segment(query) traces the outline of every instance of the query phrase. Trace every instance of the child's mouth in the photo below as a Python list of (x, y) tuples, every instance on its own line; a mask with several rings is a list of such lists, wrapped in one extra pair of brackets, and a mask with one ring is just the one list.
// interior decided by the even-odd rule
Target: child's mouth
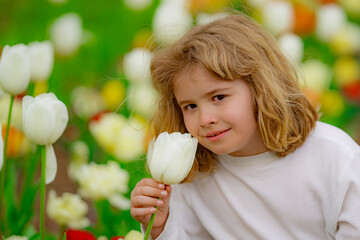
[(223, 137), (221, 136), (223, 136), (231, 129), (225, 129), (227, 130), (212, 132), (206, 135), (206, 136), (210, 141), (214, 141), (219, 139)]

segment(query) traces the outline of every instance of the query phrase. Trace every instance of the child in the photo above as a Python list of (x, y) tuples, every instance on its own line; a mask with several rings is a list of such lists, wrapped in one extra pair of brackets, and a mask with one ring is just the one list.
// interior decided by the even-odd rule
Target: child
[(165, 186), (151, 179), (142, 179), (131, 193), (131, 214), (146, 230), (151, 214), (159, 207), (151, 233), (152, 238), (169, 240), (176, 239), (243, 239), (247, 240), (272, 239), (280, 240), (287, 239), (311, 240), (328, 239), (360, 239), (360, 147), (344, 132), (332, 126), (317, 121), (319, 115), (298, 87), (296, 71), (282, 54), (275, 41), (258, 25), (241, 13), (194, 28), (169, 48), (159, 52), (154, 57), (151, 64), (152, 81), (160, 96), (158, 111), (152, 122), (156, 136), (163, 132), (188, 132), (199, 141), (195, 164), (183, 184)]

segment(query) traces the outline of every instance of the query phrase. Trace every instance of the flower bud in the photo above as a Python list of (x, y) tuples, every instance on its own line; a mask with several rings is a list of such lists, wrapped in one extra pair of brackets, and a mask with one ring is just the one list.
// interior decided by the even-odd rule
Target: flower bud
[(166, 45), (170, 45), (178, 39), (192, 27), (192, 23), (193, 21), (191, 13), (186, 9), (186, 2), (183, 0), (167, 0), (162, 2), (154, 13), (153, 24), (152, 23), (155, 39), (161, 44)]
[(6, 45), (3, 50), (0, 61), (0, 85), (3, 90), (13, 95), (17, 95), (25, 91), (29, 85), (30, 77), (30, 52), (27, 46), (23, 44), (19, 44), (11, 47)]
[(31, 65), (31, 69), (30, 76), (31, 80), (35, 82), (38, 81), (44, 81), (48, 79), (52, 71), (54, 59), (54, 52), (53, 47), (50, 41), (45, 41), (43, 42), (33, 42), (29, 44), (29, 47), (31, 55), (30, 59)]
[(148, 155), (147, 156), (149, 169), (153, 178), (157, 181), (161, 182), (165, 184), (174, 184), (179, 183), (187, 176), (191, 169), (193, 164), (197, 147), (198, 141), (196, 138), (192, 138), (190, 134), (187, 133), (183, 134), (176, 132), (170, 134), (166, 132), (164, 132), (157, 137), (156, 141), (151, 143), (149, 147)]
[(34, 98), (30, 96), (25, 96), (23, 99), (23, 125), (24, 131), (27, 137), (32, 141), (37, 144), (41, 145), (45, 145), (52, 144), (61, 136), (65, 129), (68, 121), (68, 114), (67, 109), (64, 103), (58, 100), (53, 93), (44, 93)]

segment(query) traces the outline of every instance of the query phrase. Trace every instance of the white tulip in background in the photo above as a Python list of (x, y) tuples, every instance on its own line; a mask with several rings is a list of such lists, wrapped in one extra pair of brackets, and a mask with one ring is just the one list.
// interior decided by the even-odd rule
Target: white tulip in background
[(74, 111), (77, 116), (84, 119), (88, 119), (94, 115), (106, 109), (106, 103), (99, 90), (95, 88), (88, 87), (82, 86), (78, 86), (72, 91), (71, 96), (71, 100)]
[(4, 142), (2, 136), (2, 126), (0, 122), (0, 172), (2, 169), (4, 158)]
[(331, 68), (324, 63), (318, 60), (314, 59), (310, 59), (303, 63), (302, 66), (303, 71), (305, 80), (305, 88), (308, 88), (320, 93), (325, 91), (329, 89), (330, 84), (332, 76), (332, 72)]
[(128, 89), (128, 101), (127, 103), (130, 109), (136, 113), (148, 119), (151, 119), (155, 112), (156, 111), (157, 93), (153, 87), (150, 83), (146, 84), (136, 85), (131, 85)]
[(92, 163), (83, 165), (76, 173), (76, 179), (79, 185), (79, 191), (80, 195), (86, 198), (89, 198), (96, 201), (106, 199), (114, 206), (122, 210), (126, 210), (130, 208), (130, 203), (129, 199), (125, 198), (122, 194), (128, 192), (128, 188), (129, 174), (126, 170), (120, 168), (120, 167), (115, 161), (109, 161), (105, 164), (97, 164), (93, 162)]
[(192, 138), (190, 134), (187, 133), (183, 134), (176, 132), (170, 134), (166, 132), (162, 132), (157, 138), (156, 141), (151, 143), (149, 147), (147, 158), (149, 169), (152, 176), (154, 180), (161, 182), (165, 184), (176, 184), (181, 182), (188, 174), (192, 167), (194, 160), (198, 142), (197, 138)]
[(19, 94), (25, 92), (29, 84), (30, 80), (30, 52), (28, 47), (23, 44), (18, 44), (11, 47), (7, 45), (4, 48), (0, 60), (0, 85), (3, 90), (8, 93), (14, 96)]
[(144, 124), (140, 124), (136, 119), (129, 120), (122, 115), (114, 113), (107, 113), (102, 116), (98, 121), (91, 121), (89, 125), (89, 129), (91, 133), (94, 137), (98, 144), (107, 152), (111, 154), (121, 161), (126, 162), (139, 160), (139, 157), (145, 153), (144, 142), (145, 128)]
[(285, 55), (294, 65), (296, 65), (300, 63), (303, 57), (304, 51), (304, 45), (302, 39), (297, 35), (293, 33), (286, 33), (281, 36), (278, 40), (279, 44)]
[(82, 22), (81, 18), (78, 14), (74, 13), (67, 13), (56, 20), (52, 25), (50, 31), (50, 38), (54, 45), (55, 51), (58, 54), (64, 56), (68, 56), (72, 54), (77, 51), (82, 42), (83, 35)]
[(159, 6), (154, 13), (153, 24), (152, 23), (155, 38), (159, 43), (165, 45), (169, 45), (173, 43), (191, 28), (193, 20), (191, 13), (187, 10), (185, 4), (187, 3), (183, 0), (163, 0)]
[(293, 27), (294, 23), (294, 11), (292, 3), (283, 1), (276, 1), (272, 0), (270, 1), (266, 1), (262, 6), (262, 12), (265, 26), (273, 33), (275, 34), (279, 34), (285, 32), (291, 31)]
[(46, 41), (42, 42), (35, 42), (29, 43), (29, 47), (31, 55), (30, 59), (31, 65), (30, 77), (32, 81), (36, 82), (39, 81), (44, 81), (48, 79), (52, 71), (54, 62), (54, 50), (51, 42), (49, 41)]
[(218, 13), (210, 14), (203, 12), (199, 13), (198, 13), (196, 17), (196, 25), (199, 25), (206, 24), (218, 19), (224, 18), (229, 15), (228, 14), (223, 12)]
[(78, 194), (67, 193), (63, 193), (62, 197), (57, 197), (55, 190), (50, 190), (49, 193), (47, 203), (47, 213), (49, 217), (57, 222), (61, 226), (66, 226), (70, 228), (77, 229), (88, 227), (90, 224), (90, 220), (86, 216), (88, 211), (88, 207), (86, 203), (82, 200)]
[(139, 84), (146, 82), (150, 82), (151, 77), (150, 75), (150, 71), (149, 67), (152, 56), (152, 54), (148, 49), (144, 48), (136, 48), (126, 54), (125, 55), (123, 61), (123, 67), (124, 73), (129, 81), (132, 83)]
[(131, 9), (139, 11), (139, 10), (143, 10), (150, 6), (152, 4), (153, 0), (124, 0), (124, 4)]
[(317, 37), (321, 40), (325, 42), (326, 42), (330, 41), (333, 36), (341, 29), (344, 27), (347, 21), (346, 13), (345, 12), (341, 7), (336, 4), (326, 4), (321, 6), (317, 12), (317, 19), (315, 32)]
[(8, 237), (4, 240), (28, 240), (28, 237), (19, 236), (15, 235)]
[(135, 118), (127, 121), (123, 126), (118, 132), (114, 141), (114, 155), (119, 159), (124, 162), (136, 161), (139, 160), (139, 157), (145, 155), (144, 137), (145, 139), (145, 124), (143, 124)]
[(55, 177), (57, 169), (56, 157), (52, 145), (63, 133), (66, 127), (68, 120), (68, 113), (65, 104), (57, 99), (53, 93), (45, 93), (39, 95), (34, 98), (30, 96), (25, 96), (23, 99), (23, 110), (22, 114), (23, 124), (23, 129), (26, 136), (33, 142), (39, 145), (46, 145), (46, 182), (47, 184), (53, 181)]

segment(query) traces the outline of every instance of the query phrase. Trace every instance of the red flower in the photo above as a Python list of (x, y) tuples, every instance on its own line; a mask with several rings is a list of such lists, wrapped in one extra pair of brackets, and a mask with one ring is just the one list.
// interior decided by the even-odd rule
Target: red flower
[(92, 233), (86, 231), (80, 230), (67, 230), (66, 233), (66, 240), (96, 240), (96, 239), (92, 234)]

